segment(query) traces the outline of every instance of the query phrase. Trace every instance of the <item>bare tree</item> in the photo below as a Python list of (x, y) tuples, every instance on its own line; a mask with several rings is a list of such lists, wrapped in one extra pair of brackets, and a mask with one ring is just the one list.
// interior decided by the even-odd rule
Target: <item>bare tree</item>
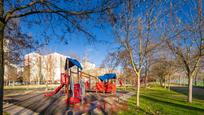
[(158, 79), (160, 83), (160, 86), (165, 87), (166, 87), (166, 81), (168, 73), (168, 67), (165, 60), (163, 58), (161, 61), (161, 59), (155, 64), (154, 64), (151, 70), (152, 74), (156, 79), (157, 77), (157, 81)]
[(177, 59), (178, 63), (182, 64), (183, 67), (188, 78), (188, 102), (192, 103), (192, 83), (194, 76), (195, 78), (196, 73), (200, 67), (200, 64), (203, 57), (203, 49), (204, 45), (203, 32), (203, 26), (202, 5), (202, 1), (200, 0), (195, 3), (198, 5), (187, 3), (187, 4), (191, 6), (191, 11), (195, 9), (193, 8), (197, 9), (197, 17), (195, 13), (193, 14), (186, 14), (189, 18), (190, 23), (186, 23), (184, 19), (180, 18), (182, 17), (178, 15), (174, 12), (174, 4), (170, 3), (171, 10), (170, 11), (170, 16), (171, 24), (173, 24), (169, 27), (168, 25), (167, 33), (165, 33), (166, 42), (168, 46), (171, 50)]
[(151, 71), (151, 75), (155, 77), (158, 81), (159, 79), (160, 85), (161, 86), (165, 88), (167, 87), (167, 83), (169, 88), (170, 88), (171, 75), (175, 72), (176, 68), (174, 67), (176, 67), (173, 60), (172, 60), (167, 57), (162, 56), (154, 60), (155, 61), (150, 70)]
[[(137, 107), (139, 107), (140, 83), (140, 79), (142, 70), (144, 67), (145, 62), (145, 58), (147, 59), (149, 53), (155, 49), (158, 45), (160, 43), (155, 40), (157, 38), (151, 38), (151, 27), (154, 26), (155, 18), (153, 15), (152, 11), (155, 7), (157, 3), (157, 2), (152, 1), (148, 3), (144, 2), (137, 2), (133, 0), (127, 0), (122, 6), (120, 14), (116, 14), (114, 11), (110, 10), (108, 12), (113, 29), (113, 32), (115, 36), (116, 40), (116, 41), (119, 45), (120, 46), (117, 52), (120, 54), (125, 53), (123, 61), (121, 61), (121, 62), (125, 61), (132, 69), (134, 73), (134, 76), (138, 77), (137, 78)], [(136, 16), (135, 11), (143, 7), (149, 7), (144, 11), (140, 14), (139, 12)], [(148, 16), (145, 16), (147, 12)]]

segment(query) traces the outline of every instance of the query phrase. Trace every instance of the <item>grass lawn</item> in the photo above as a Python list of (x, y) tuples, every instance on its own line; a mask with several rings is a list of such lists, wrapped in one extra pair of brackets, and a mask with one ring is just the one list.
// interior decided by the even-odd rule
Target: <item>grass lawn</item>
[(166, 89), (159, 87), (152, 87), (154, 88), (142, 89), (144, 88), (141, 89), (140, 102), (140, 108), (138, 109), (136, 109), (136, 96), (131, 97), (128, 101), (128, 109), (124, 111), (119, 111), (118, 114), (122, 115), (126, 114), (127, 115), (137, 114), (141, 115), (145, 114), (168, 115), (204, 115), (204, 100), (200, 100), (196, 98), (193, 98), (193, 102), (194, 103), (190, 104), (186, 102), (187, 96), (181, 93), (180, 93), (173, 91), (169, 91)]

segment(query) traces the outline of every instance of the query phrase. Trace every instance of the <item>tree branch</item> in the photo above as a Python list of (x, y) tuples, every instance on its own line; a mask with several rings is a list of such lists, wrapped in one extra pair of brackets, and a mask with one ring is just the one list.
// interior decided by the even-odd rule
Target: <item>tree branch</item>
[(35, 1), (33, 1), (26, 5), (18, 7), (19, 8), (12, 9), (6, 13), (4, 17), (6, 21), (10, 19), (14, 12), (22, 10), (30, 7), (35, 5), (39, 3), (43, 3), (39, 0), (37, 1), (33, 2)]
[[(105, 11), (111, 8), (114, 8), (118, 6), (119, 4), (120, 3), (116, 3), (110, 6), (108, 4), (106, 7), (91, 9), (92, 10), (78, 11), (74, 11), (63, 9), (54, 4), (50, 3), (52, 2), (46, 2), (48, 1), (44, 2), (36, 1), (37, 2), (33, 2), (27, 5), (20, 7), (8, 12), (7, 15), (8, 15), (6, 19), (7, 22), (10, 19), (14, 18), (18, 18), (34, 14), (47, 13), (63, 13), (67, 15), (73, 15), (71, 16), (82, 15), (86, 15), (94, 13), (100, 13)], [(28, 11), (23, 13), (17, 14), (12, 14), (16, 11), (19, 11), (23, 9), (28, 8), (37, 4), (37, 3), (41, 3), (42, 5), (47, 7), (48, 6), (53, 6), (53, 8), (52, 9), (48, 8), (48, 9), (35, 10), (31, 9), (31, 11)]]

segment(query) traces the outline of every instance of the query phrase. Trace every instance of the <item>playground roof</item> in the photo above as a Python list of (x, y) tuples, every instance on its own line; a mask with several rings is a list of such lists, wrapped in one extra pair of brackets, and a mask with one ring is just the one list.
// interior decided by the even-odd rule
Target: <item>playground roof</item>
[(67, 58), (65, 64), (65, 70), (67, 70), (67, 66), (66, 66), (67, 64), (67, 60), (69, 60), (69, 68), (74, 67), (72, 66), (76, 66), (82, 70), (83, 69), (80, 63), (78, 63), (80, 62), (75, 59), (69, 58)]
[(98, 78), (103, 81), (110, 79), (116, 79), (116, 74), (114, 73), (110, 73), (106, 74), (102, 75), (104, 76), (99, 76)]

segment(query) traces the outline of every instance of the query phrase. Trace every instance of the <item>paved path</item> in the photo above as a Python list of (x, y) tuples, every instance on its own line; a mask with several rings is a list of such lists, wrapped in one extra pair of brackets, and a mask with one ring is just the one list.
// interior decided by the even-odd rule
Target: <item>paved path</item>
[(5, 103), (4, 103), (3, 107), (3, 111), (5, 111), (12, 115), (38, 115), (38, 113), (32, 111), (32, 110), (24, 108), (25, 107), (18, 106), (13, 104)]
[(66, 97), (62, 94), (58, 94), (52, 97), (45, 97), (44, 98), (43, 93), (29, 93), (31, 94), (27, 94), (12, 96), (8, 96), (4, 98), (4, 103), (5, 101), (4, 107), (4, 111), (6, 111), (12, 114), (17, 115), (25, 114), (26, 115), (31, 115), (40, 113), (41, 114), (62, 114), (60, 115), (72, 113), (77, 114), (82, 114), (86, 113), (90, 114), (105, 114), (117, 112), (120, 109), (126, 108), (125, 107), (127, 103), (124, 103), (127, 99), (133, 95), (135, 93), (118, 93), (115, 95), (99, 93), (98, 94), (94, 93), (87, 93), (86, 99), (84, 103), (85, 104), (78, 104), (68, 107), (65, 102)]
[[(195, 87), (194, 86), (192, 91), (193, 91), (192, 95), (193, 93), (193, 97), (199, 99), (204, 100), (204, 88)], [(184, 86), (172, 86), (171, 89), (172, 90), (183, 94), (187, 96), (188, 94), (188, 87)]]

